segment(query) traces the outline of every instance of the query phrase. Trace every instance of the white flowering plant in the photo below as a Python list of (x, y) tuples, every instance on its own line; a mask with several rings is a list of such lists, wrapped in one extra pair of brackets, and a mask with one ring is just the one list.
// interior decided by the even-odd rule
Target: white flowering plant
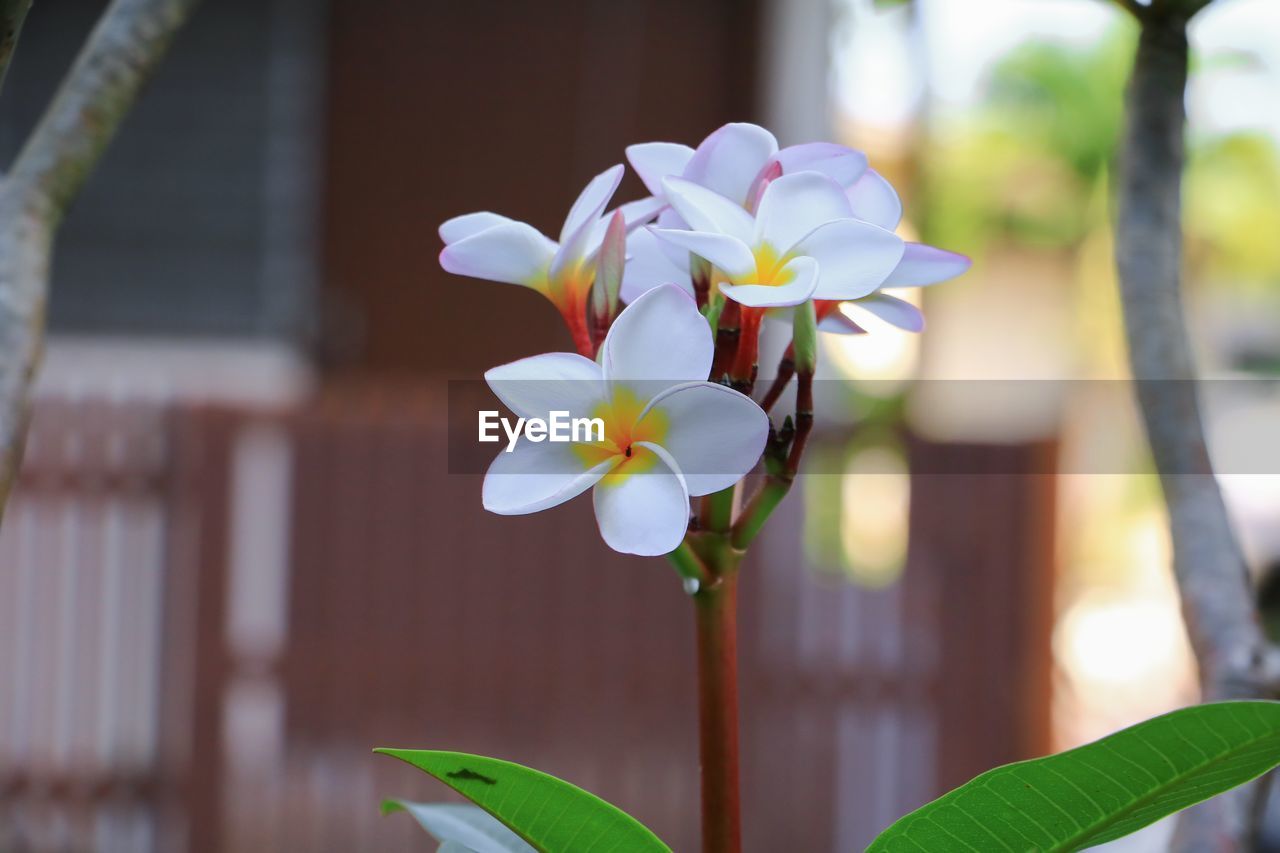
[[(696, 612), (703, 849), (708, 853), (740, 851), (736, 597), (742, 559), (796, 479), (813, 423), (813, 381), (820, 333), (865, 334), (858, 311), (916, 333), (925, 326), (919, 309), (885, 289), (934, 285), (969, 269), (967, 257), (899, 237), (902, 206), (895, 191), (858, 150), (824, 142), (780, 148), (771, 132), (750, 123), (722, 126), (695, 147), (659, 142), (630, 146), (625, 155), (651, 195), (606, 211), (625, 172), (620, 163), (599, 174), (578, 194), (555, 241), (532, 226), (492, 212), (467, 213), (441, 224), (441, 266), (455, 275), (529, 287), (550, 299), (570, 331), (577, 352), (536, 355), (493, 368), (484, 375), (493, 393), (525, 424), (556, 422), (557, 417), (599, 426), (558, 441), (528, 430), (497, 453), (482, 485), (484, 509), (507, 516), (539, 512), (591, 491), (599, 533), (611, 549), (640, 556), (665, 556), (676, 569)], [(1263, 773), (1280, 761), (1280, 713), (1272, 703), (1238, 702), (1184, 709), (1060, 755), (994, 770), (896, 822), (872, 843), (875, 850), (1073, 850), (1110, 840)], [(560, 779), (499, 759), (433, 750), (385, 749), (471, 799), (475, 807), (386, 802), (386, 810), (406, 810), (449, 850), (497, 851), (668, 850), (655, 834), (618, 809)], [(761, 333), (766, 317), (790, 326), (791, 340), (769, 386), (757, 389)], [(781, 416), (775, 410), (794, 379), (794, 407)]]

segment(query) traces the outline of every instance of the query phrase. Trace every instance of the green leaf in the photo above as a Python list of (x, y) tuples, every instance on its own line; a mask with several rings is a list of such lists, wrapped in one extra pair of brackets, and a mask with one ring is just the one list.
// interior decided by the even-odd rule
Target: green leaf
[(442, 850), (451, 845), (456, 849), (480, 853), (533, 853), (534, 849), (510, 829), (476, 806), (456, 803), (416, 803), (398, 800), (387, 800), (382, 803), (382, 811), (384, 815), (399, 811), (407, 812), (433, 837), (443, 845)]
[(671, 853), (670, 849), (649, 830), (629, 815), (597, 797), (569, 783), (528, 767), (497, 759), (456, 752), (381, 748), (374, 751), (405, 761), (441, 781), (491, 814), (542, 853), (569, 853), (601, 844), (600, 848), (635, 853)]
[(973, 850), (982, 851), (1075, 851), (1122, 837), (1173, 813), (1249, 781), (1280, 764), (1280, 702), (1240, 701), (1190, 707), (1158, 717), (1078, 748), (1049, 757), (1016, 763), (991, 770), (895, 822), (871, 844), (869, 851)]

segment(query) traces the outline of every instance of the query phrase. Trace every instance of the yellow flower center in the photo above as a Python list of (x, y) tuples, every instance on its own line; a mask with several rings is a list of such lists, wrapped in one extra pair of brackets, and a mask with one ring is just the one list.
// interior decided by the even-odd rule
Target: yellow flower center
[(559, 275), (554, 278), (545, 275), (541, 283), (543, 291), (553, 303), (562, 309), (569, 307), (585, 306), (586, 300), (595, 278), (595, 261), (588, 263), (578, 261), (561, 270)]
[(609, 459), (617, 459), (615, 466), (600, 483), (606, 486), (618, 485), (630, 475), (647, 472), (657, 465), (658, 457), (646, 447), (638, 446), (639, 442), (659, 443), (666, 437), (669, 427), (669, 418), (658, 409), (651, 410), (641, 418), (646, 402), (625, 386), (615, 386), (611, 399), (600, 402), (588, 416), (604, 421), (604, 440), (599, 442), (575, 443), (572, 449), (589, 469)]
[(761, 243), (753, 249), (756, 266), (756, 279), (753, 283), (766, 286), (779, 286), (787, 284), (793, 279), (794, 275), (792, 271), (784, 270), (785, 264), (791, 260), (791, 256), (779, 254), (769, 243)]

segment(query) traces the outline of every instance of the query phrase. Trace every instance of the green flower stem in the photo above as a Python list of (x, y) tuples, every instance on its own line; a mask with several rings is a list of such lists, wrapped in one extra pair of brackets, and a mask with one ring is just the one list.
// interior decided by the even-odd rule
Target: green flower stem
[(701, 499), (699, 524), (703, 530), (721, 533), (728, 532), (732, 524), (738, 484), (706, 496)]
[(737, 660), (737, 567), (742, 554), (722, 546), (712, 552), (716, 555), (711, 568), (713, 580), (702, 586), (693, 597), (696, 612), (703, 852), (708, 853), (741, 853), (739, 775), (738, 665)]
[(790, 491), (791, 481), (783, 478), (770, 476), (763, 485), (753, 496), (732, 529), (731, 546), (738, 551), (744, 551), (752, 543), (776, 508)]
[(709, 572), (699, 556), (695, 553), (687, 540), (684, 540), (677, 549), (666, 555), (668, 559), (683, 579), (697, 581), (700, 585), (710, 580)]

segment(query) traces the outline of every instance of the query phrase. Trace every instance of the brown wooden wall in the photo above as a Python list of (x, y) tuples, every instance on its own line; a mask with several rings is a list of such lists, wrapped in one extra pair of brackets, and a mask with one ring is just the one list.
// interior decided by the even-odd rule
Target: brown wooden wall
[[(416, 849), (428, 844), (405, 817), (377, 818), (375, 805), (383, 796), (441, 799), (440, 785), (368, 750), (377, 745), (440, 747), (498, 755), (560, 774), (633, 812), (678, 850), (696, 849), (696, 757), (691, 612), (673, 574), (662, 561), (619, 556), (600, 544), (586, 499), (529, 518), (496, 518), (479, 507), (479, 476), (447, 475), (446, 431), (433, 387), (360, 384), (283, 412), (62, 403), (37, 411), (28, 468), (0, 548), (0, 850), (329, 851)], [(1046, 751), (1053, 488), (1049, 448), (915, 444), (909, 458), (926, 474), (913, 477), (908, 562), (900, 582), (874, 590), (810, 568), (803, 553), (800, 493), (786, 501), (744, 571), (742, 634), (744, 818), (749, 851), (858, 849), (892, 819), (981, 769)], [(255, 519), (243, 506), (261, 473), (245, 446), (264, 441), (281, 453), (279, 501), (265, 529), (286, 528), (282, 553), (254, 544)], [(264, 577), (280, 578), (280, 608), (265, 644), (243, 631), (271, 589), (251, 588)]]
[[(548, 0), (528, 3), (521, 0), (333, 0), (322, 242), (326, 300), (323, 358), (330, 367), (396, 372), (432, 371), (465, 375), (532, 353), (570, 345), (555, 312), (537, 295), (517, 287), (450, 277), (438, 268), (438, 224), (449, 216), (487, 208), (530, 222), (554, 238), (576, 194), (591, 176), (622, 160), (626, 144), (657, 139), (695, 143), (724, 121), (753, 119), (756, 4), (750, 0)], [(642, 186), (631, 176), (618, 198), (639, 197)]]

